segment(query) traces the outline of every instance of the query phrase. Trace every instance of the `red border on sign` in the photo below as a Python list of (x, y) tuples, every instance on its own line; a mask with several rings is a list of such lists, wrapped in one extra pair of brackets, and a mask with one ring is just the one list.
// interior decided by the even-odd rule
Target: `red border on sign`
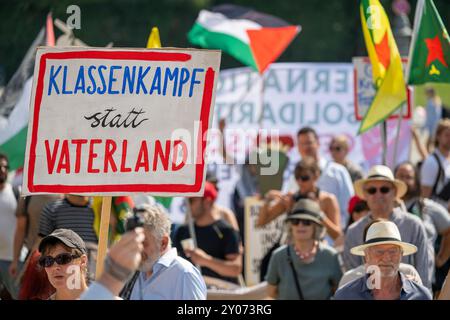
[[(362, 121), (363, 117), (359, 113), (357, 94), (357, 72), (356, 68), (353, 69), (354, 87), (354, 107), (355, 119), (358, 121)], [(406, 114), (401, 117), (406, 120), (411, 119), (412, 99), (412, 91), (410, 87), (406, 85), (407, 101), (407, 110)], [(392, 115), (387, 119), (396, 119), (400, 116), (396, 115)], [(364, 62), (370, 62), (369, 58), (367, 57), (363, 57)], [(402, 62), (407, 62), (407, 58), (402, 58)]]
[(195, 179), (194, 184), (128, 184), (104, 185), (34, 185), (34, 177), (37, 139), (39, 118), (44, 85), (43, 81), (48, 59), (93, 59), (126, 60), (181, 62), (190, 61), (191, 55), (186, 53), (118, 51), (99, 51), (93, 50), (91, 51), (55, 52), (43, 54), (40, 58), (40, 67), (37, 81), (36, 94), (34, 105), (34, 113), (30, 149), (28, 176), (28, 188), (30, 192), (71, 193), (114, 192), (163, 192), (192, 193), (199, 192), (201, 188), (204, 176), (204, 158), (206, 142), (203, 138), (204, 134), (208, 129), (214, 83), (215, 72), (210, 66), (207, 70), (205, 76), (205, 82), (201, 106), (200, 118), (201, 124), (199, 129), (197, 145), (198, 149), (195, 168)]

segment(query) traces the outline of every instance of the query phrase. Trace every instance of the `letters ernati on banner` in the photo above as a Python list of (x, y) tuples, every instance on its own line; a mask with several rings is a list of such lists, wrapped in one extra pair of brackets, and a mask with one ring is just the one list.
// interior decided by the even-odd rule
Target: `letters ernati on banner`
[(67, 193), (109, 195), (137, 192), (145, 192), (157, 195), (196, 195), (201, 193), (206, 169), (204, 158), (206, 145), (206, 135), (211, 123), (220, 62), (220, 51), (180, 49), (135, 49), (39, 48), (37, 52), (31, 103), (24, 176), (24, 193)]

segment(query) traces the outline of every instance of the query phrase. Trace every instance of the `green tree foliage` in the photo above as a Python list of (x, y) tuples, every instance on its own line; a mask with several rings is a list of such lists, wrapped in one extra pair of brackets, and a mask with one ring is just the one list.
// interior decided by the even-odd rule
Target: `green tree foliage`
[[(5, 69), (6, 79), (10, 78), (18, 66), (25, 52), (45, 22), (46, 14), (51, 10), (54, 17), (66, 22), (68, 16), (67, 7), (73, 3), (81, 8), (81, 29), (74, 32), (76, 36), (89, 45), (101, 47), (113, 41), (115, 47), (145, 47), (151, 27), (155, 25), (159, 27), (163, 46), (178, 47), (192, 47), (187, 41), (186, 35), (196, 18), (200, 9), (223, 3), (233, 3), (253, 8), (282, 18), (290, 23), (302, 25), (303, 30), (279, 59), (279, 61), (292, 62), (306, 61), (311, 62), (325, 61), (332, 62), (350, 62), (353, 55), (366, 55), (361, 30), (358, 8), (359, 0), (283, 0), (279, 1), (239, 0), (218, 1), (210, 0), (60, 0), (2, 0), (0, 4), (0, 65)], [(450, 2), (446, 0), (434, 0), (447, 27), (450, 16)], [(224, 53), (222, 60), (222, 68), (227, 68), (241, 66), (241, 64)], [(390, 15), (392, 0), (382, 0), (384, 6)], [(412, 7), (411, 22), (413, 18), (416, 0), (410, 0)], [(62, 34), (55, 28), (56, 36)]]

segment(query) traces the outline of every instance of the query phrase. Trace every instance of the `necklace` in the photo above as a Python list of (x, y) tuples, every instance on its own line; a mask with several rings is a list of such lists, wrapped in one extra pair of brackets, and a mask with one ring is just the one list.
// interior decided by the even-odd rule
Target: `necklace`
[(294, 246), (294, 249), (298, 257), (302, 260), (308, 260), (315, 255), (316, 252), (315, 251), (316, 243), (314, 243), (310, 250), (306, 252), (301, 252), (296, 248), (298, 247)]

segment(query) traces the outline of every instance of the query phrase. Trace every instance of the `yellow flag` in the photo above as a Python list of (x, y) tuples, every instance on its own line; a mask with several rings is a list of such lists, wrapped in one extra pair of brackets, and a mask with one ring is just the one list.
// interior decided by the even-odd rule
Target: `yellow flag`
[(368, 130), (388, 117), (398, 109), (399, 109), (406, 100), (406, 87), (403, 75), (401, 58), (393, 36), (388, 18), (383, 8), (378, 0), (361, 0), (360, 11), (363, 32), (366, 45), (373, 71), (373, 81), (377, 91), (374, 99), (362, 121), (358, 133), (360, 134)]
[(157, 27), (153, 27), (148, 39), (147, 46), (147, 48), (161, 48), (161, 43), (159, 33), (159, 31)]

